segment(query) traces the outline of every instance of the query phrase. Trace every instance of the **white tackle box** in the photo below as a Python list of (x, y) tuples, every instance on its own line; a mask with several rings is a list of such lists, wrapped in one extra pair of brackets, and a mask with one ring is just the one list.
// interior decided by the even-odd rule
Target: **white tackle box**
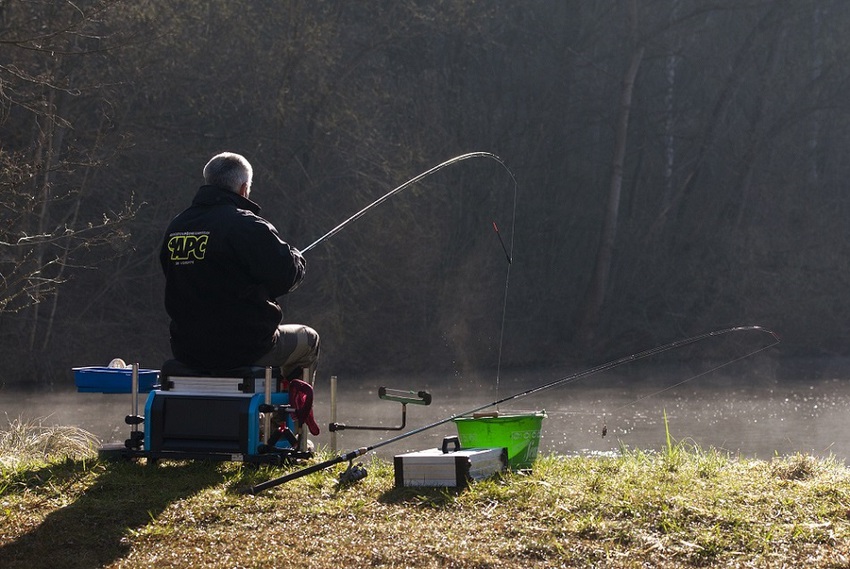
[[(431, 449), (398, 455), (394, 456), (395, 487), (448, 487), (465, 488), (470, 482), (484, 479), (507, 469), (507, 448), (477, 448), (461, 449), (456, 436), (444, 440), (442, 448)], [(453, 442), (455, 449), (447, 448)]]

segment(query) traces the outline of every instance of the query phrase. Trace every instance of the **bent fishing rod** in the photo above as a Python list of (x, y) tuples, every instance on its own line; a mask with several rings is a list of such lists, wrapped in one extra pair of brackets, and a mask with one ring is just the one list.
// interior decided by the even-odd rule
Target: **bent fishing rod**
[(507, 291), (512, 261), (514, 233), (516, 218), (518, 183), (513, 173), (499, 156), (489, 152), (478, 151), (463, 154), (447, 160), (419, 174), (383, 195), (343, 221), (300, 251), (303, 255), (323, 241), (336, 234), (348, 225), (393, 196), (447, 167), (466, 160), (478, 158), (483, 158), (495, 161), (507, 172), (513, 183), (513, 199), (510, 230), (510, 246), (506, 245), (497, 224), (493, 220), (493, 228), (506, 257), (508, 264), (508, 271), (506, 275), (505, 290), (502, 313), (502, 329), (500, 333), (499, 356), (497, 368), (497, 385), (501, 368), (502, 340), (504, 333), (504, 317), (507, 307)]
[(707, 339), (742, 332), (756, 332), (768, 335), (771, 339), (768, 343), (732, 361), (737, 361), (768, 349), (780, 343), (780, 337), (774, 332), (761, 326), (751, 325), (727, 328), (700, 334), (665, 344), (604, 363), (600, 365), (552, 381), (445, 418), (377, 443), (341, 454), (327, 460), (241, 490), (242, 494), (256, 494), (262, 491), (345, 462), (350, 462), (369, 452), (450, 422), (460, 417), (472, 415), (489, 408), (568, 384), (593, 375), (616, 368), (625, 364), (639, 361), (655, 355), (694, 344)]
[(460, 155), (445, 161), (423, 172), (390, 191), (346, 219), (329, 231), (301, 250), (302, 254), (308, 252), (321, 242), (337, 233), (350, 223), (361, 217), (367, 212), (407, 188), (419, 182), (437, 172), (453, 164), (475, 158), (485, 158), (493, 160), (500, 164), (505, 171), (509, 174), (514, 183), (515, 191), (518, 184), (514, 175), (501, 158), (494, 154), (487, 152), (480, 151)]

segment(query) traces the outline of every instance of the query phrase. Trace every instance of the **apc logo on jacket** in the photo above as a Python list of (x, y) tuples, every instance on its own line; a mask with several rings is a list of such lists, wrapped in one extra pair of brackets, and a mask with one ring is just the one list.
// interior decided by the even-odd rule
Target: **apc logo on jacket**
[(204, 258), (209, 237), (209, 231), (202, 232), (186, 232), (171, 234), (169, 238), (167, 246), (170, 253), (170, 260), (177, 264), (190, 264), (197, 260), (203, 260)]

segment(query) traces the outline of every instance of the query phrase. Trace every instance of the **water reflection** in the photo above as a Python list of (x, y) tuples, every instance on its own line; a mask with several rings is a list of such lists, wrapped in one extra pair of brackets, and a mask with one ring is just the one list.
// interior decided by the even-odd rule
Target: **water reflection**
[[(623, 446), (636, 449), (663, 449), (666, 443), (665, 414), (672, 438), (705, 448), (714, 447), (747, 457), (764, 458), (801, 452), (823, 457), (833, 455), (843, 461), (850, 457), (850, 435), (844, 427), (850, 402), (850, 389), (846, 380), (834, 378), (800, 381), (760, 380), (735, 376), (703, 378), (678, 385), (676, 380), (647, 380), (621, 375), (596, 380), (590, 385), (571, 383), (500, 405), (499, 411), (545, 410), (549, 418), (544, 419), (540, 450), (545, 453), (613, 453)], [(492, 379), (408, 377), (339, 377), (337, 422), (353, 425), (378, 425), (390, 427), (400, 424), (401, 404), (378, 399), (379, 386), (396, 389), (427, 390), (434, 396), (431, 406), (408, 405), (407, 427), (402, 431), (341, 431), (336, 436), (337, 450), (349, 450), (370, 445), (551, 381), (544, 373), (528, 373), (501, 380), (498, 389)], [(105, 442), (125, 440), (130, 428), (122, 421), (132, 408), (130, 396), (68, 392), (36, 393), (16, 393), (0, 391), (0, 409), (11, 419), (41, 419), (50, 424), (75, 425), (91, 431)], [(387, 457), (404, 452), (439, 446), (443, 437), (457, 434), (453, 423), (448, 423), (377, 449), (376, 454)], [(316, 387), (316, 416), (323, 432), (313, 440), (319, 445), (331, 446), (332, 438), (326, 427), (331, 418), (329, 380), (321, 377)]]

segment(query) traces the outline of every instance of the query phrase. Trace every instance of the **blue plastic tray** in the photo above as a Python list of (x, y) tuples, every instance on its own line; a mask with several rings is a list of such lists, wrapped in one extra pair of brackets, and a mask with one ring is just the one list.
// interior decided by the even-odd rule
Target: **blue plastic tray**
[[(132, 393), (132, 369), (101, 367), (94, 366), (92, 367), (84, 367), (72, 368), (74, 374), (76, 387), (78, 392), (108, 393)], [(159, 377), (159, 370), (139, 369), (138, 375), (139, 379), (139, 392), (148, 392), (152, 390)]]

